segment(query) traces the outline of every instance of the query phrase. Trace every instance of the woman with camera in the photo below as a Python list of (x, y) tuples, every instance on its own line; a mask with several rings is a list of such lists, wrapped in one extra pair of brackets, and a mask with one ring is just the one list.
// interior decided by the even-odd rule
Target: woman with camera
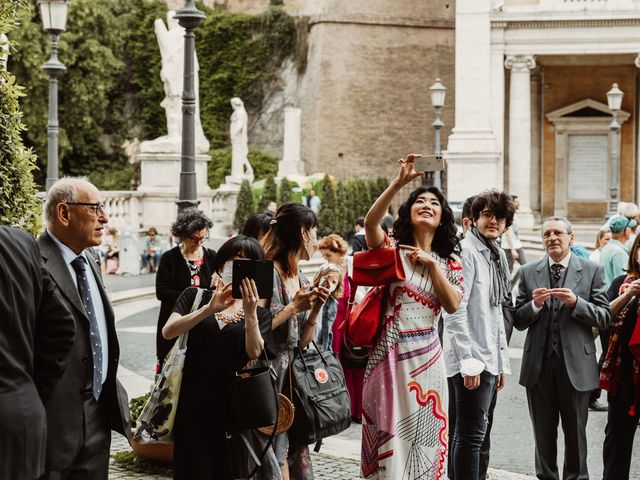
[(162, 330), (168, 319), (180, 294), (188, 287), (205, 287), (210, 285), (214, 270), (213, 266), (216, 252), (205, 247), (204, 242), (208, 239), (209, 230), (213, 225), (209, 218), (201, 211), (195, 208), (189, 208), (180, 212), (176, 220), (171, 227), (171, 232), (173, 236), (179, 239), (180, 243), (163, 254), (161, 257), (156, 276), (156, 296), (161, 302), (156, 335), (156, 352), (158, 361), (157, 372), (160, 372), (166, 356), (172, 348), (174, 341), (165, 339), (162, 334)]
[[(266, 257), (274, 261), (274, 293), (269, 307), (273, 316), (272, 327), (275, 358), (272, 364), (278, 376), (278, 382), (281, 392), (289, 398), (289, 363), (293, 357), (293, 349), (297, 346), (304, 347), (312, 341), (321, 306), (327, 299), (329, 292), (327, 288), (322, 286), (313, 287), (298, 269), (299, 260), (309, 260), (318, 251), (317, 228), (317, 217), (311, 209), (301, 204), (293, 203), (285, 203), (277, 211), (271, 223), (271, 227), (263, 241)], [(275, 452), (281, 467), (284, 479), (308, 480), (314, 478), (308, 446), (296, 444), (286, 432), (276, 437), (274, 444)]]
[[(196, 298), (197, 288), (187, 288), (180, 296), (162, 332), (164, 338), (173, 340), (185, 332), (189, 332), (183, 374), (174, 426), (174, 479), (228, 479), (229, 456), (235, 452), (229, 452), (225, 441), (227, 411), (230, 400), (230, 388), (234, 373), (242, 368), (251, 359), (260, 358), (266, 341), (271, 339), (271, 312), (258, 306), (259, 298), (257, 286), (253, 280), (245, 279), (240, 283), (242, 299), (232, 299), (231, 288), (233, 260), (241, 258), (264, 260), (264, 253), (261, 246), (255, 239), (239, 235), (226, 241), (221, 247), (212, 266), (215, 275), (211, 285), (214, 290), (206, 290), (198, 307), (193, 313), (189, 313)], [(267, 479), (280, 478), (280, 471), (272, 452), (264, 461), (258, 477)]]
[(399, 208), (398, 217), (393, 226), (393, 243), (383, 232), (380, 223), (393, 199), (403, 187), (423, 174), (414, 169), (414, 156), (410, 155), (405, 159), (399, 159), (400, 169), (398, 175), (374, 203), (365, 217), (366, 245), (371, 249), (394, 246), (398, 249), (406, 280), (388, 284), (386, 304), (379, 337), (370, 355), (365, 374), (363, 397), (363, 425), (361, 470), (365, 478), (446, 478), (448, 389), (437, 326), (442, 309), (451, 314), (459, 307), (463, 292), (462, 265), (453, 253), (457, 242), (454, 215), (441, 191), (434, 187), (418, 187)]

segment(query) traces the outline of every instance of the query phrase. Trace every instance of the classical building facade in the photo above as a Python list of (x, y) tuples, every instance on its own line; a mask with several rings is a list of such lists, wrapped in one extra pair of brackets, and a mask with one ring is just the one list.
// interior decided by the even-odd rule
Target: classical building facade
[[(521, 198), (521, 222), (531, 225), (550, 215), (564, 215), (575, 220), (600, 220), (606, 214), (612, 187), (617, 187), (621, 201), (637, 201), (640, 189), (638, 170), (638, 94), (640, 59), (640, 0), (458, 0), (456, 4), (455, 101), (455, 121), (445, 158), (448, 164), (448, 196), (453, 201), (461, 201), (478, 191), (479, 186), (503, 188)], [(607, 93), (615, 82), (625, 94), (618, 118), (621, 129), (615, 136), (609, 127), (613, 118), (607, 106)]]

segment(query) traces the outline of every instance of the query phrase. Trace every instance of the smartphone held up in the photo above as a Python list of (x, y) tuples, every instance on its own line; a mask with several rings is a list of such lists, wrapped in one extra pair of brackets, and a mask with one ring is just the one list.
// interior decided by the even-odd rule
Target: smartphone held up
[(240, 286), (243, 279), (246, 278), (253, 279), (257, 287), (260, 299), (268, 299), (272, 297), (273, 293), (273, 262), (269, 260), (233, 259), (232, 284), (232, 297), (238, 299), (242, 298)]
[(413, 161), (416, 172), (425, 172), (444, 171), (444, 160), (442, 155), (418, 155), (416, 154)]

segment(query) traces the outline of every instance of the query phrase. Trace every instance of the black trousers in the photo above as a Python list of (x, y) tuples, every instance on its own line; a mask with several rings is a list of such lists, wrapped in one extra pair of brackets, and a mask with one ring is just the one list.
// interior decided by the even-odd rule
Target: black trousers
[(582, 392), (575, 390), (569, 378), (564, 361), (554, 353), (544, 359), (539, 379), (534, 387), (526, 389), (530, 416), (532, 422), (534, 436), (536, 477), (542, 480), (559, 480), (557, 461), (557, 433), (559, 420), (561, 420), (565, 443), (565, 451), (563, 480), (588, 480), (586, 427), (590, 392)]
[[(605, 438), (603, 448), (603, 480), (625, 480), (629, 478), (630, 465), (632, 457), (634, 438), (640, 419), (640, 407), (631, 378), (623, 377), (620, 382), (620, 388), (616, 396), (608, 394), (608, 419), (605, 431)], [(629, 415), (630, 407), (635, 403), (635, 415)]]
[(107, 480), (108, 476), (111, 436), (111, 430), (106, 406), (97, 402), (89, 392), (84, 403), (84, 431), (79, 435), (76, 455), (72, 465), (66, 471), (48, 471), (42, 479), (51, 480)]

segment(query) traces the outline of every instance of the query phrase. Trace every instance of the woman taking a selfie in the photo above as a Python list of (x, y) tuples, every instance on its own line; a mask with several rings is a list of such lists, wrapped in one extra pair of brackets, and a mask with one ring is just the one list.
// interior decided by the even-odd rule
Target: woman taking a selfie
[[(388, 284), (388, 299), (380, 335), (370, 355), (365, 374), (363, 397), (363, 424), (361, 468), (364, 478), (423, 478), (427, 479), (446, 478), (448, 390), (437, 325), (441, 309), (451, 314), (459, 307), (463, 292), (462, 266), (453, 251), (457, 241), (453, 213), (442, 193), (436, 187), (420, 187), (413, 191), (399, 209), (393, 228), (396, 248), (400, 248), (400, 256), (406, 280)], [(393, 245), (379, 225), (396, 194), (412, 180), (423, 174), (414, 170), (413, 155), (399, 161), (400, 169), (397, 176), (375, 202), (365, 217), (366, 244), (372, 249)]]
[[(193, 313), (189, 313), (196, 296), (197, 288), (188, 288), (180, 296), (162, 332), (164, 338), (173, 340), (185, 332), (189, 332), (183, 375), (174, 426), (174, 479), (227, 479), (230, 452), (226, 450), (225, 433), (231, 381), (235, 372), (242, 369), (249, 360), (261, 357), (265, 342), (271, 339), (271, 312), (258, 306), (259, 297), (256, 283), (245, 278), (241, 284), (242, 299), (232, 299), (231, 280), (233, 260), (240, 258), (264, 260), (264, 253), (257, 240), (240, 235), (228, 240), (222, 245), (212, 266), (216, 274), (212, 284), (213, 290), (206, 290), (198, 308)], [(260, 472), (256, 478), (277, 479), (281, 477), (275, 457), (272, 452), (264, 461)]]
[(156, 276), (156, 295), (161, 304), (158, 319), (156, 338), (156, 351), (158, 362), (157, 372), (161, 370), (164, 359), (174, 344), (174, 340), (168, 340), (162, 336), (162, 330), (173, 309), (177, 299), (184, 290), (190, 286), (205, 288), (210, 285), (214, 270), (213, 265), (216, 252), (207, 248), (203, 245), (207, 238), (209, 230), (213, 225), (209, 218), (201, 211), (195, 208), (188, 208), (179, 213), (177, 218), (171, 227), (171, 234), (180, 240), (179, 244), (164, 253), (161, 257)]
[[(269, 231), (263, 241), (266, 257), (274, 261), (274, 291), (270, 306), (273, 317), (273, 352), (276, 357), (272, 364), (278, 376), (278, 382), (281, 392), (289, 398), (289, 386), (288, 365), (293, 356), (293, 348), (297, 346), (304, 347), (312, 341), (318, 318), (318, 312), (330, 293), (326, 287), (312, 287), (307, 279), (298, 270), (298, 261), (310, 259), (318, 250), (317, 231), (317, 217), (311, 209), (301, 204), (293, 203), (285, 203), (277, 210)], [(286, 432), (276, 437), (274, 444), (275, 452), (281, 466), (284, 479), (306, 480), (314, 478), (308, 446), (293, 443)]]

